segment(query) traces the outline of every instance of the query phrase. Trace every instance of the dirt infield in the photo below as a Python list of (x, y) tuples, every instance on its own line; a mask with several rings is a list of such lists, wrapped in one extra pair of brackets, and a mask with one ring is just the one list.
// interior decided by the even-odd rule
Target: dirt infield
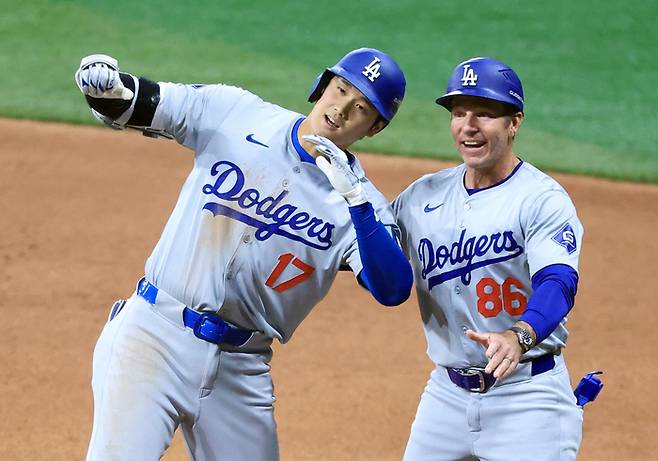
[[(150, 140), (136, 134), (116, 133), (108, 129), (0, 120), (0, 217), (2, 225), (0, 244), (0, 365), (0, 460), (83, 460), (91, 428), (92, 406), (90, 382), (92, 350), (113, 299), (130, 294), (171, 210), (192, 162), (190, 154), (172, 142)], [(354, 282), (351, 274), (341, 274), (326, 299), (313, 311), (288, 345), (276, 347), (273, 370), (277, 398), (276, 411), (283, 460), (400, 460), (419, 397), (432, 366), (425, 354), (425, 341), (414, 297), (395, 310), (378, 307)], [(598, 401), (586, 407), (581, 460), (646, 460), (658, 457), (656, 384), (658, 380), (658, 367), (653, 360), (658, 312), (653, 300), (658, 291), (651, 281), (658, 264), (658, 187), (556, 175), (574, 200), (585, 227), (578, 296), (569, 324), (571, 335), (566, 355), (573, 382), (592, 369), (603, 369), (606, 386)], [(370, 177), (391, 198), (419, 176), (447, 165), (439, 162), (365, 155), (360, 156)], [(164, 460), (187, 460), (183, 444), (178, 436)], [(515, 434), (500, 434), (513, 444)]]

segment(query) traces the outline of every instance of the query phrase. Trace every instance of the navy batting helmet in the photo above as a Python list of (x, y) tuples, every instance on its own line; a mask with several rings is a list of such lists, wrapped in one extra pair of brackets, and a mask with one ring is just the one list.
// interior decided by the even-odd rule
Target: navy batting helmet
[(513, 69), (501, 62), (488, 57), (476, 57), (463, 62), (456, 66), (451, 75), (445, 94), (437, 99), (436, 103), (450, 110), (451, 98), (458, 95), (475, 96), (499, 101), (510, 104), (523, 111), (524, 107), (523, 90), (520, 79)]
[(346, 80), (360, 91), (376, 109), (387, 122), (391, 121), (403, 99), (405, 92), (406, 82), (403, 72), (395, 61), (384, 52), (371, 48), (362, 48), (352, 51), (346, 55), (332, 67), (325, 69), (316, 79), (312, 87), (308, 100), (313, 103), (318, 100), (329, 82), (334, 75), (339, 76)]

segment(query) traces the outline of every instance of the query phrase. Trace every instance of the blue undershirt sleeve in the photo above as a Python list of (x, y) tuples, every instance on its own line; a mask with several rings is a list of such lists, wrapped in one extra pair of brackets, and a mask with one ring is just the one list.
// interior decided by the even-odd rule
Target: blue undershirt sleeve
[(551, 334), (574, 305), (574, 301), (577, 290), (578, 278), (577, 272), (569, 266), (561, 263), (547, 266), (536, 272), (532, 279), (532, 285), (533, 291), (525, 311), (520, 319), (528, 323), (534, 330), (537, 336), (537, 343), (541, 342)]
[(399, 305), (409, 297), (413, 281), (412, 269), (406, 257), (398, 244), (382, 223), (375, 216), (372, 204), (366, 203), (349, 208), (357, 238), (359, 253), (363, 268), (356, 277), (362, 285), (369, 290), (375, 299), (382, 304), (388, 306)]

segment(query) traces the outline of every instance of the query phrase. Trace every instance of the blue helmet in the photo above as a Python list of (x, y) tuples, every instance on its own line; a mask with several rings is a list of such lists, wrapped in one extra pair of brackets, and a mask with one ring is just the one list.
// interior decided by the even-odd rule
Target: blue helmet
[(514, 106), (522, 112), (524, 108), (524, 98), (522, 85), (520, 79), (513, 69), (501, 62), (488, 57), (476, 57), (463, 62), (455, 67), (448, 82), (446, 93), (437, 99), (436, 103), (450, 110), (451, 98), (458, 95), (475, 96), (500, 101)]
[(313, 103), (318, 100), (331, 79), (335, 75), (339, 76), (346, 80), (360, 91), (376, 109), (387, 122), (391, 121), (398, 109), (404, 97), (406, 82), (403, 72), (398, 65), (390, 56), (383, 52), (372, 48), (361, 48), (352, 51), (347, 54), (332, 67), (325, 69), (316, 79), (312, 87), (308, 100)]

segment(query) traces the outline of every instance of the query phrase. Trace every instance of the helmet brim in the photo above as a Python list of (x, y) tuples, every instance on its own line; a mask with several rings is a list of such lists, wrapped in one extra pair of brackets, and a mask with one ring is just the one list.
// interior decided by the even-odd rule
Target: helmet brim
[(501, 97), (500, 94), (485, 88), (465, 88), (467, 89), (454, 90), (443, 95), (435, 100), (436, 104), (441, 105), (449, 111), (451, 111), (451, 102), (453, 97), (458, 96), (470, 96), (493, 100), (505, 103), (515, 107), (519, 111), (523, 112), (523, 107), (517, 100), (510, 96), (509, 98)]

